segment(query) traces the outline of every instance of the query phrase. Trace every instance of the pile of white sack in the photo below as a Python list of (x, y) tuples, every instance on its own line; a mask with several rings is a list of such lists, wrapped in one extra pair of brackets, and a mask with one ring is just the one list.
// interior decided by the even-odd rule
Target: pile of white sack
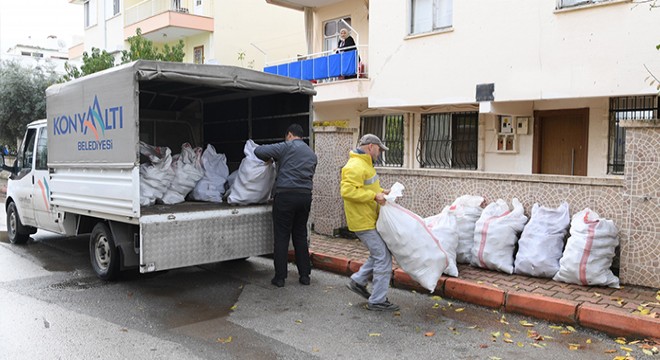
[(230, 175), (225, 154), (217, 153), (215, 147), (209, 143), (204, 151), (199, 147), (194, 148), (188, 143), (183, 143), (180, 153), (173, 155), (168, 147), (159, 147), (140, 142), (140, 153), (150, 160), (140, 165), (140, 205), (149, 206), (157, 203), (175, 204), (190, 200), (220, 203), (225, 199), (231, 204), (257, 204), (267, 202), (270, 198), (276, 175), (275, 165), (261, 161), (254, 154), (254, 150), (258, 145), (248, 139), (244, 148), (245, 157), (237, 170)]
[[(377, 229), (402, 269), (422, 286), (432, 292), (443, 273), (450, 276), (458, 276), (457, 262), (506, 273), (549, 278), (559, 281), (581, 285), (619, 287), (619, 280), (610, 270), (618, 243), (617, 229), (612, 220), (600, 218), (598, 214), (587, 208), (575, 214), (570, 222), (568, 203), (564, 202), (557, 208), (548, 208), (535, 203), (532, 208), (529, 223), (521, 202), (514, 197), (511, 201), (511, 207), (504, 199), (498, 199), (484, 207), (484, 197), (465, 195), (458, 198), (436, 215), (424, 219), (396, 203), (396, 199), (402, 196), (404, 186), (396, 182), (386, 197), (387, 203), (380, 208)], [(570, 227), (570, 237), (566, 238)]]

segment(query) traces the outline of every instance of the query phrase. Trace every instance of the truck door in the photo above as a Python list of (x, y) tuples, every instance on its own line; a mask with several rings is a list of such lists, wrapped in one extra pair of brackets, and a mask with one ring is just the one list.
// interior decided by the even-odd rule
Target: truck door
[(38, 128), (31, 127), (27, 129), (24, 139), (20, 147), (16, 160), (17, 172), (11, 179), (12, 194), (22, 223), (29, 226), (36, 226), (36, 220), (34, 216), (33, 194), (33, 167), (35, 146)]
[(43, 125), (38, 131), (36, 146), (35, 155), (32, 185), (32, 193), (34, 214), (38, 228), (44, 229), (57, 232), (61, 232), (60, 223), (56, 221), (56, 212), (51, 208), (50, 201), (49, 178), (49, 173), (47, 165), (47, 133), (47, 127)]

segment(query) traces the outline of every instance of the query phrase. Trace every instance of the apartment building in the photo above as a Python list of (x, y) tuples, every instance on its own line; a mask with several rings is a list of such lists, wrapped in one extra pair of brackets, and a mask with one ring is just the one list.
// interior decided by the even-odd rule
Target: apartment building
[(262, 0), (70, 0), (70, 3), (81, 8), (85, 29), (83, 41), (70, 48), (71, 59), (81, 58), (84, 51), (90, 52), (92, 47), (105, 50), (120, 59), (122, 50), (127, 48), (126, 39), (135, 34), (139, 27), (143, 36), (152, 41), (158, 46), (165, 44), (174, 45), (180, 40), (184, 41), (185, 62), (230, 65), (261, 69), (269, 58), (289, 58), (305, 52), (304, 23), (303, 14), (299, 11), (269, 5)]
[[(300, 58), (268, 61), (265, 71), (315, 81), (318, 94), (314, 99), (315, 121), (326, 124), (348, 123), (348, 127), (315, 127), (315, 144), (319, 157), (312, 215), (316, 232), (332, 234), (345, 225), (339, 191), (339, 170), (362, 133), (377, 133), (391, 149), (378, 165), (382, 183), (387, 187), (397, 181), (407, 186), (401, 204), (423, 216), (436, 214), (462, 194), (482, 195), (488, 200), (520, 198), (528, 214), (534, 202), (552, 208), (567, 200), (572, 215), (588, 207), (603, 217), (616, 221), (620, 241), (615, 266), (623, 283), (660, 287), (660, 139), (658, 90), (646, 78), (660, 75), (659, 33), (660, 9), (650, 8), (648, 2), (624, 0), (520, 0), (516, 1), (440, 0), (371, 1), (365, 0), (268, 0), (271, 4), (304, 12), (309, 52)], [(356, 42), (355, 64), (346, 72), (344, 58), (335, 52), (340, 29), (348, 28)]]

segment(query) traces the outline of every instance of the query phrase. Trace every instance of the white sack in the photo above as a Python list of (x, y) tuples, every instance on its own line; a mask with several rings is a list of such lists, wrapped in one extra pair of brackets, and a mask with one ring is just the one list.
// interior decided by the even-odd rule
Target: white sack
[(441, 243), (426, 226), (424, 219), (395, 203), (397, 197), (401, 197), (404, 186), (397, 182), (392, 186), (390, 194), (386, 195), (387, 203), (380, 207), (380, 211), (376, 226), (379, 233), (403, 270), (423, 287), (433, 292), (443, 272), (449, 264), (448, 256)]
[(524, 208), (517, 198), (512, 199), (513, 211), (509, 210), (509, 207), (505, 201), (501, 199), (486, 206), (475, 225), (474, 240), (472, 251), (472, 255), (471, 264), (478, 267), (501, 271), (509, 274), (513, 274), (514, 260), (514, 253), (519, 234), (523, 229), (528, 217), (524, 216)]
[(271, 191), (275, 181), (276, 175), (276, 168), (274, 163), (269, 164), (256, 157), (254, 150), (258, 145), (251, 140), (247, 140), (244, 149), (245, 158), (241, 161), (236, 178), (230, 189), (230, 192), (227, 198), (228, 203), (242, 205), (260, 203), (266, 202), (270, 197)]
[(165, 204), (175, 204), (184, 202), (187, 194), (194, 188), (196, 184), (204, 175), (204, 171), (202, 167), (201, 160), (202, 149), (198, 147), (193, 149), (189, 143), (184, 143), (181, 149), (181, 153), (174, 156), (172, 165), (175, 175), (169, 187), (160, 200)]
[(426, 225), (431, 231), (434, 236), (439, 239), (443, 249), (446, 251), (448, 261), (448, 265), (444, 272), (446, 274), (450, 276), (456, 277), (459, 275), (456, 261), (456, 251), (458, 244), (457, 217), (457, 206), (446, 206), (441, 213), (424, 219)]
[(619, 242), (617, 235), (617, 229), (613, 221), (602, 218), (595, 212), (587, 208), (571, 217), (570, 237), (567, 241), (566, 247), (560, 260), (560, 269), (552, 280), (588, 286), (607, 286), (619, 289), (619, 280), (611, 271), (612, 260), (615, 255), (615, 249)]
[(543, 207), (536, 203), (532, 207), (530, 220), (525, 226), (518, 243), (519, 248), (515, 259), (514, 273), (530, 276), (552, 278), (559, 269), (559, 261), (562, 256), (564, 245), (564, 240), (568, 231), (570, 220), (568, 203), (564, 202), (557, 208), (551, 208)]
[(483, 196), (463, 195), (456, 199), (451, 205), (456, 207), (458, 242), (456, 253), (456, 259), (457, 263), (464, 263), (469, 264), (472, 258), (471, 251), (473, 246), (475, 225), (477, 221), (480, 217), (483, 209), (481, 205), (484, 201)]
[(202, 155), (201, 160), (202, 166), (204, 170), (204, 176), (198, 181), (190, 195), (193, 200), (221, 203), (225, 191), (225, 184), (229, 175), (229, 171), (226, 162), (226, 158), (225, 154), (217, 153), (213, 145), (208, 144)]
[(171, 150), (167, 147), (158, 147), (150, 145), (140, 141), (139, 146), (139, 153), (149, 158), (149, 162), (141, 164), (139, 169), (140, 179), (140, 205), (145, 206), (149, 206), (155, 204), (156, 200), (162, 197), (164, 193), (168, 188), (174, 176), (174, 172), (171, 168), (172, 159)]

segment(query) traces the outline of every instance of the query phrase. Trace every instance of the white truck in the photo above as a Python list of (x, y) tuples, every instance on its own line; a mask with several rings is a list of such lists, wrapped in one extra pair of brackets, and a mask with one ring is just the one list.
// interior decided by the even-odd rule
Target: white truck
[(226, 156), (230, 171), (237, 169), (242, 158), (244, 144), (249, 138), (260, 144), (281, 141), (288, 125), (298, 122), (309, 135), (311, 130), (313, 85), (308, 82), (230, 66), (185, 64), (141, 60), (47, 88), (47, 119), (30, 123), (15, 162), (10, 166), (3, 163), (3, 169), (11, 172), (7, 186), (6, 207), (8, 236), (12, 244), (24, 243), (39, 229), (72, 236), (90, 233), (89, 250), (92, 267), (99, 278), (113, 281), (123, 270), (137, 268), (143, 273), (268, 254), (273, 252), (271, 204), (240, 206), (207, 202), (188, 201), (173, 205), (140, 206), (139, 141), (156, 146), (167, 146), (176, 154), (185, 142), (205, 148), (209, 143)]

